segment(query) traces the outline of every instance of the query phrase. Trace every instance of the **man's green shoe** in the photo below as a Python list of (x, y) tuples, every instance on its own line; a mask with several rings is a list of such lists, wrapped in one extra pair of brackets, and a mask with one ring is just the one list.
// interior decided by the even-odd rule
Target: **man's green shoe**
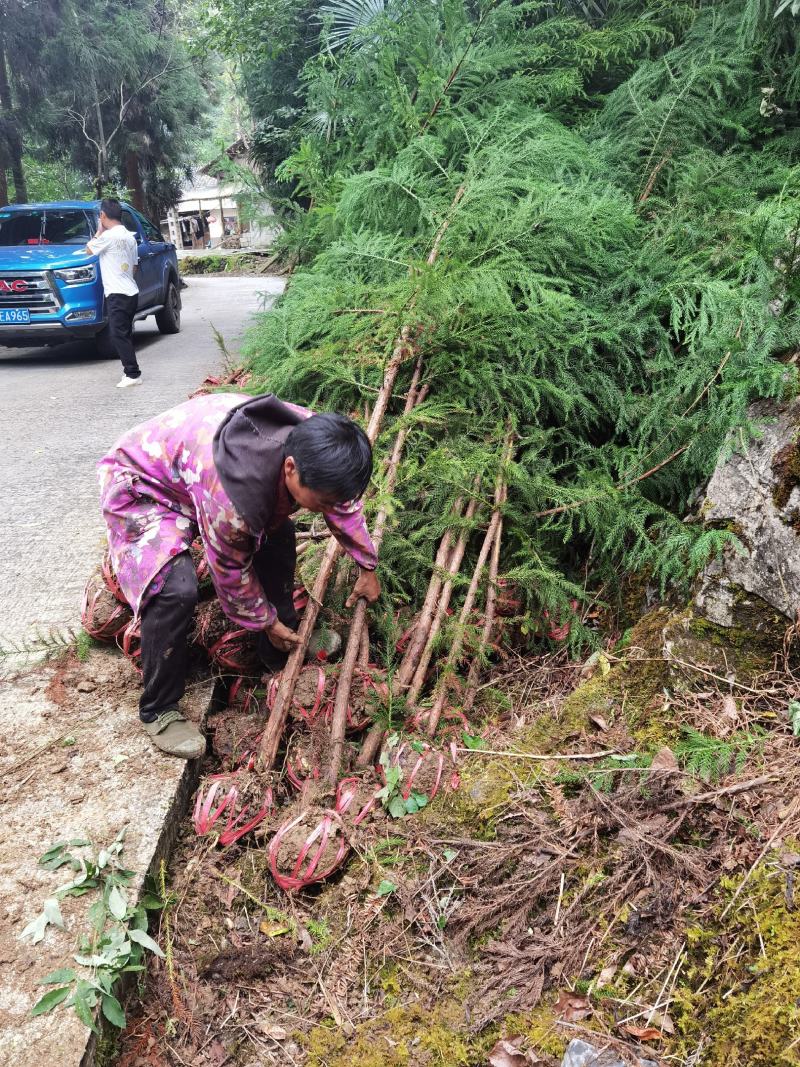
[(188, 760), (200, 757), (204, 754), (206, 747), (206, 740), (194, 723), (187, 720), (176, 707), (166, 709), (153, 722), (142, 722), (143, 728), (150, 736), (157, 747), (167, 754)]

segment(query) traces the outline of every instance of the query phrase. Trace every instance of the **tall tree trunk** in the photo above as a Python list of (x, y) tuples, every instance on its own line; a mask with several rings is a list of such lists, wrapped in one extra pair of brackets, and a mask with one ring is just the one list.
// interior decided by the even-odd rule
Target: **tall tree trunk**
[(94, 103), (97, 126), (97, 141), (98, 145), (97, 164), (97, 173), (95, 179), (95, 194), (97, 199), (102, 199), (104, 186), (107, 176), (107, 147), (101, 103), (95, 77), (92, 72), (91, 79), (94, 96)]
[(8, 186), (6, 168), (6, 164), (4, 156), (4, 152), (0, 148), (0, 207), (4, 206), (8, 204)]
[(142, 213), (146, 213), (145, 200), (140, 170), (138, 153), (130, 149), (126, 154), (126, 185), (132, 195), (132, 203), (135, 208)]
[(5, 43), (3, 36), (0, 32), (0, 106), (5, 122), (5, 137), (10, 166), (13, 179), (15, 192), (14, 199), (17, 203), (27, 202), (28, 196), (22, 160), (22, 144), (14, 112), (7, 67)]

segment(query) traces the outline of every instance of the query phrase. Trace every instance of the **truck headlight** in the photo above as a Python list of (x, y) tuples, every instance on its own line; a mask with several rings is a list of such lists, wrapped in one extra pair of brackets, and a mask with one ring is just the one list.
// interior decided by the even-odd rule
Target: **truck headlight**
[(96, 268), (94, 264), (90, 264), (83, 266), (59, 270), (55, 270), (54, 274), (57, 279), (67, 285), (84, 284), (94, 282), (97, 276)]

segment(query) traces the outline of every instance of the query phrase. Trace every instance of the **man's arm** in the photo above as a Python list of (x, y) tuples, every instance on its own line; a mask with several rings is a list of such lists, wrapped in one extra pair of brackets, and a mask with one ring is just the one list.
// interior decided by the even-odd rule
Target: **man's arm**
[(346, 603), (346, 607), (352, 607), (360, 597), (364, 597), (369, 603), (374, 603), (380, 595), (380, 586), (376, 573), (378, 561), (377, 551), (368, 532), (361, 503), (357, 502), (353, 504), (339, 506), (323, 514), (326, 522), (334, 536), (343, 548), (354, 560), (360, 568), (360, 574)]
[(89, 241), (85, 247), (85, 251), (92, 255), (98, 255), (107, 247), (109, 239), (102, 227), (99, 226), (93, 238)]
[(275, 608), (267, 598), (253, 566), (256, 541), (236, 514), (223, 507), (207, 509), (199, 505), (197, 509), (201, 535), (209, 568), (209, 573), (222, 608), (227, 617), (243, 628), (252, 631), (265, 631), (274, 645), (284, 651), (290, 651), (299, 640), (295, 634), (280, 622)]

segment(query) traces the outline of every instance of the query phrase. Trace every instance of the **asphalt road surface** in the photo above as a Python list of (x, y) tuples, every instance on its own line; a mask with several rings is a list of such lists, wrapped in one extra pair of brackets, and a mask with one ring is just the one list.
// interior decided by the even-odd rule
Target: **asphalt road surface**
[(122, 391), (114, 388), (122, 373), (118, 361), (99, 358), (91, 346), (77, 343), (51, 348), (20, 350), (0, 348), (0, 437), (2, 512), (0, 523), (0, 652), (14, 643), (35, 641), (37, 633), (59, 632), (78, 623), (82, 592), (88, 574), (99, 558), (104, 541), (104, 527), (99, 508), (95, 464), (125, 430), (186, 399), (208, 373), (220, 369), (221, 357), (212, 326), (221, 334), (233, 354), (252, 315), (270, 302), (284, 288), (282, 278), (190, 278), (183, 293), (182, 330), (178, 335), (160, 336), (153, 318), (136, 324), (135, 341), (143, 378), (143, 386)]

